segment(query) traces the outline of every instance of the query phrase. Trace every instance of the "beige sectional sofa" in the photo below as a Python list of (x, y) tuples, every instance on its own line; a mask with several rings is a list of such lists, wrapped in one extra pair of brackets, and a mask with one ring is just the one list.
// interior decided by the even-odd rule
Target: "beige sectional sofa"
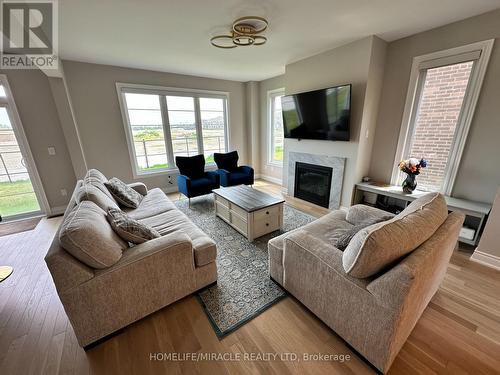
[[(212, 283), (217, 280), (216, 249), (214, 241), (188, 219), (168, 198), (160, 189), (147, 190), (146, 186), (140, 183), (128, 185), (144, 196), (138, 208), (126, 210), (130, 216), (153, 227), (162, 236), (131, 247), (115, 235), (105, 218), (107, 208), (119, 206), (104, 186), (106, 179), (98, 170), (90, 170), (82, 181), (78, 182), (63, 219), (62, 227), (70, 225), (80, 234), (79, 227), (89, 231), (89, 235), (77, 239), (91, 245), (95, 254), (81, 254), (72, 249), (73, 255), (62, 247), (57, 233), (45, 259), (62, 303), (76, 334), (79, 344), (84, 347)], [(123, 249), (116, 256), (116, 247)]]
[(272, 239), (269, 243), (270, 276), (279, 283), (383, 373), (387, 372), (396, 356), (443, 279), (465, 215), (457, 212), (448, 213), (445, 201), (440, 194), (430, 194), (413, 202), (400, 214), (386, 221), (366, 227), (355, 235), (344, 252), (335, 247), (336, 241), (343, 233), (364, 222), (367, 218), (387, 215), (387, 213), (367, 206), (357, 205), (350, 208), (348, 212), (334, 211), (303, 227)]

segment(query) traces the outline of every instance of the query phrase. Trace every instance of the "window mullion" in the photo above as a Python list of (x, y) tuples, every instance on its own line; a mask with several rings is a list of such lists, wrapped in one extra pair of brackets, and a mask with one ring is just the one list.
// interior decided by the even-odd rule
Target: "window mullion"
[(168, 163), (170, 168), (175, 167), (175, 160), (173, 154), (173, 147), (172, 138), (170, 130), (170, 125), (166, 100), (166, 95), (160, 95), (160, 106), (162, 118), (162, 122), (164, 134), (164, 139), (167, 156)]
[(272, 164), (274, 161), (274, 147), (275, 141), (274, 128), (275, 124), (274, 123), (275, 99), (275, 94), (271, 94), (270, 97), (270, 110), (269, 117), (270, 135), (269, 156), (269, 160)]
[(199, 101), (199, 97), (194, 97), (195, 116), (196, 128), (197, 138), (197, 142), (199, 154), (204, 154), (203, 140), (203, 136), (201, 120), (200, 106)]

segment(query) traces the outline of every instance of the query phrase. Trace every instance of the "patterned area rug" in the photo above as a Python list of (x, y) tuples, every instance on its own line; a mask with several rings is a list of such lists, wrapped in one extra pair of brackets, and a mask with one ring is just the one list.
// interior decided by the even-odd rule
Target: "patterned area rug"
[(267, 242), (272, 238), (313, 221), (313, 217), (284, 204), (284, 227), (282, 231), (277, 231), (250, 242), (242, 235), (231, 227), (221, 219), (215, 216), (213, 196), (206, 196), (193, 199), (189, 209), (187, 199), (175, 202), (176, 206), (183, 212), (199, 227), (216, 242), (218, 253), (217, 257), (218, 277), (217, 284), (205, 289), (198, 293), (198, 297), (207, 314), (218, 337), (222, 338), (237, 329), (286, 296), (286, 292), (277, 284), (270, 279), (268, 273), (268, 261)]

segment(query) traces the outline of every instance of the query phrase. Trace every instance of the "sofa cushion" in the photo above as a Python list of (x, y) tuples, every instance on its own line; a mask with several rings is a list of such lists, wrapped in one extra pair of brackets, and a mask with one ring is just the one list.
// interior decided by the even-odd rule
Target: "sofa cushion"
[(200, 155), (192, 156), (193, 157), (176, 156), (175, 160), (177, 168), (179, 169), (181, 175), (184, 175), (192, 179), (195, 179), (203, 176), (205, 172), (204, 168), (205, 166), (205, 160), (204, 155)]
[(109, 267), (119, 261), (122, 255), (122, 251), (128, 247), (127, 243), (120, 238), (113, 230), (106, 219), (106, 213), (94, 203), (90, 201), (82, 201), (65, 218), (61, 226), (59, 236), (59, 240), (63, 248), (76, 258), (90, 267), (100, 269)]
[(448, 214), (446, 202), (443, 196), (438, 193), (429, 193), (413, 202), (403, 211), (393, 219), (372, 225), (361, 230), (353, 237), (343, 254), (343, 267), (349, 275), (360, 278), (368, 277), (376, 274), (405, 255), (410, 253), (432, 236), (445, 220)]
[(137, 208), (142, 200), (143, 196), (119, 179), (114, 177), (106, 182), (104, 184), (118, 203), (123, 206), (133, 208)]
[(215, 261), (216, 255), (216, 247), (215, 242), (193, 223), (189, 219), (189, 218), (180, 211), (176, 209), (167, 212), (140, 220), (139, 221), (157, 230), (162, 236), (173, 233), (179, 232), (187, 234), (192, 242), (196, 266), (199, 267)]
[(175, 210), (177, 208), (175, 206), (160, 188), (155, 188), (148, 191), (147, 195), (143, 198), (138, 208), (134, 209), (124, 209), (125, 212), (131, 217), (137, 220), (143, 219), (157, 215), (171, 210)]
[(290, 234), (298, 230), (303, 230), (309, 233), (327, 243), (335, 244), (338, 238), (344, 233), (350, 230), (354, 226), (345, 220), (346, 213), (341, 210), (335, 210), (328, 214), (302, 227), (273, 238), (268, 242), (268, 246), (269, 256), (277, 260), (277, 263), (283, 265), (283, 259), (284, 239)]
[(120, 209), (110, 208), (107, 212), (107, 219), (114, 231), (124, 240), (134, 244), (140, 244), (152, 239), (160, 237), (160, 234), (154, 229), (130, 217)]
[(83, 183), (75, 192), (75, 200), (77, 204), (83, 201), (90, 201), (94, 203), (99, 207), (106, 212), (110, 208), (114, 208), (119, 209), (119, 206), (113, 198), (102, 192), (102, 190), (92, 184), (88, 183)]
[(233, 152), (223, 153), (214, 153), (214, 160), (217, 165), (218, 168), (226, 170), (230, 172), (235, 172), (238, 168), (237, 163), (239, 158), (238, 153), (237, 151), (231, 151)]

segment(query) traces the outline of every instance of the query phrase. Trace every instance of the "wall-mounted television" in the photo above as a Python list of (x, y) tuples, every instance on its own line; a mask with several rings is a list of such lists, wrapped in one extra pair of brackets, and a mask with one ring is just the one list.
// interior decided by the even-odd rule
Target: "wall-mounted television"
[(351, 88), (351, 84), (334, 87), (291, 95), (282, 97), (282, 109), (285, 138), (322, 140), (349, 141), (350, 137)]

